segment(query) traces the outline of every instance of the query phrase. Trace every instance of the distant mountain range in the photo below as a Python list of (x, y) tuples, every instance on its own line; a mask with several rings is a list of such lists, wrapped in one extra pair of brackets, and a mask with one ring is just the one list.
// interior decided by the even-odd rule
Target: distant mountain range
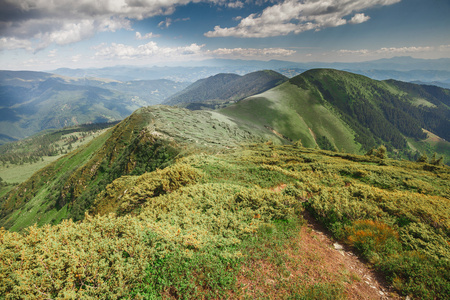
[(109, 79), (87, 78), (70, 78), (43, 72), (19, 71), (0, 71), (0, 143), (23, 138), (45, 129), (88, 123), (97, 123), (124, 119), (139, 107), (161, 103), (166, 98), (186, 87), (187, 83), (177, 83), (169, 80), (137, 81), (122, 82)]
[(242, 76), (235, 74), (219, 74), (197, 81), (182, 91), (168, 98), (163, 104), (182, 106), (191, 109), (211, 108), (215, 109), (217, 105), (224, 104), (231, 102), (238, 101), (249, 96), (263, 92), (276, 86), (288, 80), (288, 78), (274, 71), (267, 70), (254, 72)]
[(389, 59), (382, 59), (364, 62), (342, 63), (334, 63), (312, 62), (304, 63), (275, 60), (266, 61), (248, 60), (214, 59), (190, 62), (177, 66), (157, 66), (149, 67), (121, 66), (92, 69), (58, 69), (49, 72), (56, 74), (73, 77), (90, 77), (109, 78), (122, 81), (137, 80), (169, 79), (175, 81), (187, 81), (192, 82), (221, 73), (231, 73), (242, 75), (261, 70), (268, 69), (276, 71), (288, 77), (293, 77), (307, 70), (317, 68), (329, 68), (348, 71), (364, 75), (376, 80), (392, 79), (404, 81), (420, 81), (428, 83), (442, 84), (450, 83), (450, 59), (418, 59), (410, 57), (396, 57)]

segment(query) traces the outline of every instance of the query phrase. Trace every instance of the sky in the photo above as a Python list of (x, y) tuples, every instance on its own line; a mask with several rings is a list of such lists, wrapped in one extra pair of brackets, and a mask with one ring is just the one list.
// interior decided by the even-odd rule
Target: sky
[(11, 0), (0, 0), (0, 70), (52, 70), (63, 67), (72, 68), (96, 68), (119, 65), (153, 66), (176, 65), (209, 59), (280, 60), (300, 62), (355, 62), (400, 56), (431, 59), (450, 58), (450, 0), (231, 0)]

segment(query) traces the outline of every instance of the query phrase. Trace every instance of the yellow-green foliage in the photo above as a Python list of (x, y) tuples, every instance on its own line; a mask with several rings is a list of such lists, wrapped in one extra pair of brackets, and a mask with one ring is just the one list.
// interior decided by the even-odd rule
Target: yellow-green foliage
[(127, 213), (131, 211), (152, 198), (160, 195), (172, 192), (183, 186), (197, 182), (201, 175), (200, 171), (186, 164), (178, 164), (168, 168), (144, 174), (140, 176), (123, 176), (109, 184), (97, 197), (90, 213), (97, 214), (105, 214), (113, 212), (121, 214)]
[[(105, 216), (87, 217), (80, 224), (67, 221), (55, 226), (31, 227), (21, 234), (2, 230), (0, 234), (0, 294), (5, 295), (7, 299), (24, 298), (30, 299), (51, 298), (91, 299), (128, 297), (130, 292), (140, 285), (145, 275), (145, 269), (157, 252), (159, 258), (178, 250), (189, 258), (194, 252), (207, 248), (235, 245), (249, 234), (255, 232), (260, 225), (278, 218), (285, 219), (292, 216), (295, 198), (256, 187), (252, 189), (236, 185), (218, 184), (199, 184), (178, 188), (180, 184), (167, 182), (166, 188), (171, 186), (178, 189), (171, 193), (155, 197), (142, 209), (142, 213), (134, 217), (130, 216), (117, 217), (112, 214)], [(164, 176), (160, 170), (151, 178), (177, 176), (177, 171), (191, 168), (181, 165), (165, 172)], [(239, 253), (223, 252), (223, 256), (239, 257)], [(188, 176), (189, 180), (193, 180), (193, 176)]]
[(97, 299), (107, 295), (111, 298), (117, 298), (126, 294), (129, 288), (141, 275), (151, 254), (151, 249), (145, 246), (142, 241), (147, 227), (152, 225), (130, 217), (118, 218), (111, 216), (93, 218), (87, 217), (84, 222), (76, 224), (71, 221), (64, 221), (56, 226), (30, 227), (22, 234), (4, 231), (0, 233), (1, 240), (0, 245), (1, 258), (0, 263), (0, 294), (9, 299), (82, 299)]
[(406, 295), (413, 294), (426, 299), (441, 298), (450, 293), (450, 216), (450, 169), (445, 166), (429, 166), (423, 164), (309, 149), (295, 146), (279, 146), (264, 144), (251, 146), (225, 154), (209, 155), (198, 154), (185, 157), (171, 167), (138, 176), (124, 176), (114, 181), (97, 198), (90, 212), (98, 215), (77, 223), (66, 221), (57, 226), (32, 227), (21, 233), (0, 231), (0, 294), (10, 298), (72, 298), (76, 299), (134, 297), (146, 292), (145, 276), (153, 278), (152, 285), (159, 280), (157, 266), (166, 261), (181, 261), (212, 250), (225, 259), (240, 257), (237, 245), (260, 228), (269, 226), (274, 219), (289, 219), (296, 215), (306, 206), (340, 238), (357, 248), (377, 267), (384, 271), (391, 283)]

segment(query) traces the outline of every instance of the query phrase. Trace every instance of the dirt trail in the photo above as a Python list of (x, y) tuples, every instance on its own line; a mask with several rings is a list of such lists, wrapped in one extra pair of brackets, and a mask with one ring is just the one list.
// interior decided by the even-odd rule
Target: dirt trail
[(384, 279), (378, 274), (369, 268), (351, 251), (348, 248), (333, 241), (330, 233), (307, 212), (305, 210), (304, 217), (307, 221), (307, 225), (302, 228), (300, 249), (306, 253), (312, 253), (321, 260), (323, 271), (335, 273), (350, 272), (350, 277), (356, 279), (349, 282), (345, 282), (345, 292), (349, 299), (402, 299), (390, 289)]
[[(238, 282), (241, 287), (240, 292), (236, 295), (230, 296), (230, 299), (283, 299), (292, 297), (293, 293), (302, 293), (310, 288), (318, 287), (318, 292), (332, 293), (335, 286), (340, 292), (335, 295), (339, 299), (388, 299), (402, 299), (389, 286), (382, 276), (372, 270), (357, 256), (347, 247), (334, 241), (330, 232), (316, 220), (305, 210), (302, 215), (306, 222), (300, 228), (299, 232), (286, 244), (279, 250), (276, 263), (268, 257), (274, 254), (269, 254), (244, 265), (238, 278)], [(280, 192), (285, 188), (287, 184), (281, 184), (269, 190)], [(327, 294), (328, 299), (335, 296)]]

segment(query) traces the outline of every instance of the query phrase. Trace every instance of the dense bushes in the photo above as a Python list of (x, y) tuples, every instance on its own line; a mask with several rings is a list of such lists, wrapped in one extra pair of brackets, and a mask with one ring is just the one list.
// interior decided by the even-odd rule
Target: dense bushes
[[(184, 293), (220, 298), (226, 295), (226, 289), (231, 289), (235, 278), (231, 275), (241, 254), (237, 246), (260, 230), (271, 230), (273, 220), (295, 218), (305, 206), (320, 220), (331, 229), (335, 237), (353, 247), (375, 267), (385, 273), (388, 280), (400, 293), (424, 299), (444, 298), (450, 293), (450, 250), (449, 167), (436, 166), (431, 170), (425, 170), (422, 163), (403, 162), (371, 156), (359, 156), (293, 146), (277, 146), (266, 144), (249, 146), (245, 149), (214, 156), (201, 154), (184, 157), (170, 167), (137, 176), (123, 176), (111, 183), (97, 198), (92, 212), (103, 216), (89, 216), (79, 224), (68, 220), (57, 226), (31, 227), (21, 233), (0, 231), (0, 293), (10, 298), (40, 298), (44, 296), (56, 298), (108, 298), (151, 297), (165, 295), (176, 297)], [(124, 216), (107, 215), (110, 211)]]
[[(107, 298), (115, 299), (122, 297), (145, 295), (154, 284), (155, 271), (153, 268), (163, 261), (170, 262), (180, 261), (180, 268), (193, 261), (202, 262), (197, 268), (207, 268), (239, 256), (231, 246), (236, 245), (244, 238), (257, 230), (260, 225), (277, 218), (292, 218), (294, 198), (258, 188), (250, 189), (235, 185), (217, 184), (199, 184), (180, 188), (172, 193), (153, 198), (138, 216), (117, 217), (113, 215), (92, 217), (88, 216), (80, 223), (67, 221), (55, 226), (31, 227), (21, 234), (2, 230), (0, 234), (0, 294), (6, 295), (8, 299), (19, 298), (38, 299), (43, 297), (54, 298), (90, 299)], [(165, 173), (169, 177), (175, 174), (172, 170)], [(206, 260), (207, 254), (214, 261)], [(225, 277), (220, 280), (232, 280)], [(185, 183), (182, 178), (179, 183)]]

